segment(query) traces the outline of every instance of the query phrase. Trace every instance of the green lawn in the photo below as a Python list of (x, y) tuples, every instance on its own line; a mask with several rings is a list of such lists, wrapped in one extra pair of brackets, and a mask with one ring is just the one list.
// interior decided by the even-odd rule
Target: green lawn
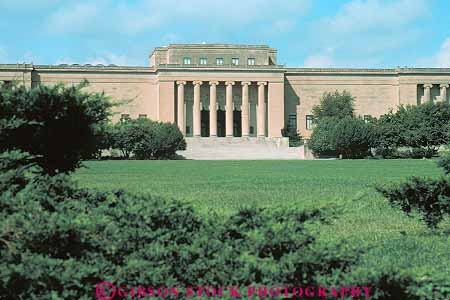
[(323, 225), (312, 228), (318, 232), (319, 240), (328, 243), (341, 241), (360, 245), (368, 250), (362, 263), (367, 268), (395, 266), (415, 271), (445, 272), (450, 277), (450, 242), (447, 237), (432, 234), (417, 218), (408, 218), (401, 212), (390, 207), (385, 200), (373, 188), (378, 184), (386, 184), (403, 181), (408, 177), (416, 175), (431, 177), (439, 176), (441, 172), (433, 160), (369, 160), (347, 161), (341, 161), (109, 161), (85, 162), (86, 167), (78, 171), (75, 176), (82, 186), (104, 189), (114, 189), (119, 188), (177, 199), (191, 203), (198, 211), (206, 217), (214, 212), (226, 216), (242, 206), (253, 206), (285, 208), (293, 207), (308, 208), (336, 205), (340, 213), (339, 218), (328, 225)]

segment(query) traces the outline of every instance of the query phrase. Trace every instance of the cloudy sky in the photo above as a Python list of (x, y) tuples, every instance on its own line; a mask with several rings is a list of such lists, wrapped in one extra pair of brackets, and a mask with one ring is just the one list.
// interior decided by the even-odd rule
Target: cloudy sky
[(450, 67), (450, 0), (238, 0), (102, 0), (94, 1), (76, 0), (0, 0), (0, 63), (32, 62), (38, 64), (78, 63), (132, 65), (148, 66), (148, 55), (154, 47), (175, 43), (224, 43), (267, 44), (278, 49), (278, 63), (294, 67), (367, 67), (376, 68), (406, 66)]

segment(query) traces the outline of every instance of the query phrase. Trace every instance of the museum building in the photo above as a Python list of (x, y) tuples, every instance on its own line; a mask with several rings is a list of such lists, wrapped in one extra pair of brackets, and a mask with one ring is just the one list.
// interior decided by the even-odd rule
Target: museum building
[(52, 85), (57, 83), (76, 84), (87, 78), (90, 84), (86, 89), (105, 93), (118, 103), (114, 121), (124, 118), (149, 118), (153, 120), (176, 123), (187, 137), (252, 137), (281, 138), (286, 130), (297, 131), (307, 139), (312, 133), (312, 108), (319, 103), (321, 96), (326, 92), (346, 90), (354, 96), (356, 113), (363, 118), (376, 117), (402, 105), (449, 100), (450, 69), (438, 68), (349, 69), (337, 68), (293, 68), (277, 64), (277, 50), (264, 45), (195, 44), (172, 44), (168, 46), (155, 48), (149, 57), (149, 66), (140, 67), (108, 65), (66, 65), (0, 64), (0, 82), (18, 81), (30, 87), (40, 84)]

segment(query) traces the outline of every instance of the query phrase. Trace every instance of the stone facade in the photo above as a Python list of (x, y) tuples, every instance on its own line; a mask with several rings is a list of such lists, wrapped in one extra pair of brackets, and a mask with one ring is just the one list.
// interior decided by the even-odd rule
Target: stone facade
[(323, 93), (327, 92), (347, 90), (356, 98), (356, 111), (358, 115), (377, 117), (400, 105), (423, 103), (427, 101), (449, 101), (450, 69), (423, 68), (371, 69), (341, 69), (291, 68), (276, 64), (277, 51), (267, 46), (233, 45), (176, 44), (157, 48), (150, 54), (150, 67), (129, 67), (110, 65), (54, 65), (0, 64), (0, 81), (18, 81), (30, 87), (40, 84), (52, 85), (57, 83), (76, 84), (86, 78), (90, 83), (88, 90), (103, 91), (121, 105), (116, 107), (115, 122), (126, 115), (133, 118), (146, 117), (156, 120), (177, 123), (186, 136), (241, 136), (278, 138), (282, 136), (282, 129), (289, 127), (295, 129), (304, 137), (309, 138), (312, 129), (308, 128), (312, 107), (318, 104)]

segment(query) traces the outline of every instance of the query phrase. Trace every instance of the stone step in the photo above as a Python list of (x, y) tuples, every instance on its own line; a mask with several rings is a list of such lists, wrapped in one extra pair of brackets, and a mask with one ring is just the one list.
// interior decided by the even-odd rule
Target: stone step
[(179, 151), (176, 153), (186, 159), (205, 160), (281, 160), (285, 159), (294, 160), (305, 158), (303, 147), (289, 147), (287, 138), (276, 139), (266, 138), (187, 138), (187, 150), (183, 151)]

